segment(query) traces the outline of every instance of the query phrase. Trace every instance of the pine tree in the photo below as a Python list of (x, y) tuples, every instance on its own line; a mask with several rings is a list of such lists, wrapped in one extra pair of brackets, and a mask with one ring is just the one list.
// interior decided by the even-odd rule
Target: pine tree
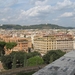
[(50, 58), (50, 63), (54, 62), (53, 61), (53, 55), (51, 55)]
[(16, 68), (16, 55), (15, 53), (13, 60), (12, 68)]
[(27, 63), (27, 56), (25, 52), (24, 57), (24, 67), (28, 65), (26, 65)]

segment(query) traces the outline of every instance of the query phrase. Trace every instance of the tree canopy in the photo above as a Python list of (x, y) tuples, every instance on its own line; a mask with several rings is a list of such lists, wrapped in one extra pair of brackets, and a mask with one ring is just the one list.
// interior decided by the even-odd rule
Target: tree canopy
[(0, 28), (7, 29), (50, 29), (48, 28), (53, 29), (64, 29), (62, 28), (67, 29), (73, 29), (73, 27), (65, 27), (54, 24), (44, 24), (32, 25), (28, 26), (24, 25), (25, 26), (18, 25), (6, 24), (2, 24), (4, 25), (0, 26)]
[(5, 48), (6, 43), (4, 41), (0, 41), (0, 56), (4, 55), (5, 53), (4, 46)]
[[(14, 51), (8, 55), (5, 55), (1, 57), (1, 62), (2, 62), (5, 69), (9, 69), (13, 68), (17, 67), (15, 68), (21, 67), (25, 67), (27, 63), (27, 60), (32, 57), (36, 56), (40, 56), (40, 53), (36, 52), (26, 53), (22, 51)], [(33, 62), (34, 62), (34, 61), (33, 60)]]
[(42, 58), (38, 56), (36, 56), (29, 58), (27, 61), (27, 65), (30, 66), (34, 66), (43, 64), (44, 62)]
[(27, 54), (27, 59), (28, 59), (35, 56), (41, 56), (41, 54), (39, 52), (35, 51), (33, 52), (31, 52)]
[(65, 54), (65, 52), (63, 52), (60, 50), (50, 50), (52, 51), (48, 51), (43, 57), (44, 62), (47, 64), (48, 64), (54, 61), (59, 58)]
[(9, 48), (10, 50), (16, 46), (18, 44), (15, 42), (8, 42), (6, 43), (6, 47), (7, 51)]

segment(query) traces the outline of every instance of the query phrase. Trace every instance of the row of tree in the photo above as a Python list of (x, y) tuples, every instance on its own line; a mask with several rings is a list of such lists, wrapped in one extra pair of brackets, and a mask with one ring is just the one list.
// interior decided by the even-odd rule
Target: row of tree
[[(53, 24), (44, 24), (32, 25), (28, 26), (24, 25), (25, 26), (18, 25), (6, 24), (1, 26), (0, 27), (0, 28), (5, 29), (56, 29), (54, 28), (59, 29), (66, 29), (70, 27), (68, 27), (64, 27)], [(74, 29), (71, 27), (69, 28), (71, 28)]]
[(41, 56), (41, 54), (35, 51), (34, 52), (26, 53), (22, 51), (17, 52), (13, 52), (8, 55), (3, 56), (2, 55), (1, 60), (3, 64), (3, 67), (6, 69), (10, 69), (15, 68), (29, 66), (34, 66), (44, 64), (48, 64), (54, 61), (59, 58), (65, 54), (66, 53), (59, 50), (50, 50), (52, 51), (48, 51), (47, 54), (46, 54), (43, 56)]
[[(43, 64), (44, 61), (43, 60), (40, 56), (41, 56), (40, 53), (36, 52), (26, 53), (22, 51), (17, 52), (19, 51), (15, 52), (17, 51), (13, 52), (8, 55), (2, 56), (1, 59), (2, 64), (3, 62), (3, 67), (6, 69), (10, 69), (15, 68), (28, 66), (32, 66), (40, 64)], [(37, 62), (38, 60), (38, 64)]]

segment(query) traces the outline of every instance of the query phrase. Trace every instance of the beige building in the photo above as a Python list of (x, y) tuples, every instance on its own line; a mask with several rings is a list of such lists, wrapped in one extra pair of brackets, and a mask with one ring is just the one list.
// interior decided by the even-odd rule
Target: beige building
[(68, 52), (72, 50), (73, 50), (73, 40), (57, 40), (57, 49), (67, 52)]
[(75, 49), (75, 37), (74, 35), (73, 45), (74, 51)]
[(41, 54), (45, 54), (47, 51), (52, 50), (56, 50), (56, 40), (55, 36), (51, 35), (52, 36), (45, 36), (39, 37), (35, 39), (34, 40), (34, 50), (40, 52)]
[(73, 50), (73, 37), (70, 35), (64, 34), (60, 34), (62, 35), (50, 35), (46, 36), (38, 37), (35, 39), (34, 40), (34, 50), (40, 52), (41, 54), (45, 54), (47, 51), (52, 50), (58, 50), (59, 49), (63, 51), (67, 52), (71, 50)]
[(72, 50), (73, 50), (73, 36), (68, 34), (61, 34), (59, 35), (59, 34), (54, 36), (56, 36), (57, 46), (56, 44), (57, 48), (58, 49), (59, 49), (63, 51), (68, 52)]

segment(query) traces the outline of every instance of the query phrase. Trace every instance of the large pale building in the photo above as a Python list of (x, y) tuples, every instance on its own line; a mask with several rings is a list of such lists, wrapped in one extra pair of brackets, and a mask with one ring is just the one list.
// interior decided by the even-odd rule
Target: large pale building
[(45, 36), (39, 37), (35, 39), (34, 40), (34, 50), (35, 50), (41, 53), (41, 54), (45, 54), (47, 51), (52, 50), (56, 50), (56, 40), (55, 36), (51, 35), (52, 36)]
[(57, 46), (56, 44), (57, 49), (64, 50), (62, 51), (68, 52), (74, 49), (73, 46), (73, 36), (68, 34), (61, 34), (59, 35), (59, 34), (54, 36), (56, 36)]
[(59, 35), (50, 35), (46, 36), (38, 37), (34, 39), (34, 50), (40, 52), (41, 54), (45, 54), (47, 51), (52, 50), (58, 50), (59, 49), (66, 52), (73, 50), (73, 37), (70, 35), (66, 34), (63, 34)]

